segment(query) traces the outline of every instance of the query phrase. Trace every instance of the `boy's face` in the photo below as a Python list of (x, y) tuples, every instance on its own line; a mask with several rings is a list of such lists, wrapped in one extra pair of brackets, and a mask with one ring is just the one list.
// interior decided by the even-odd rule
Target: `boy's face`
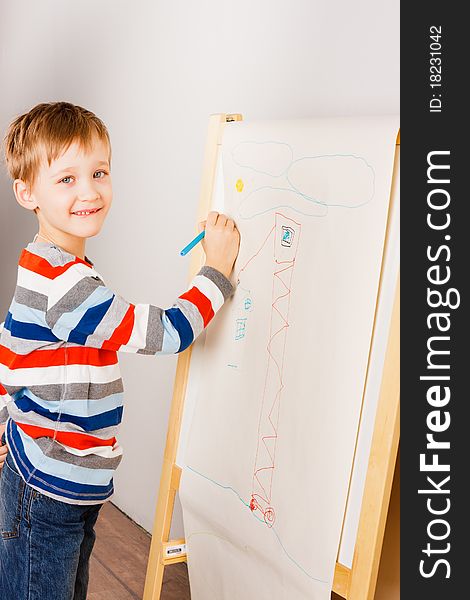
[[(73, 245), (77, 242), (99, 234), (112, 202), (112, 186), (109, 161), (109, 152), (107, 144), (95, 137), (91, 150), (87, 152), (83, 151), (76, 142), (72, 143), (66, 151), (49, 165), (46, 158), (43, 160), (34, 185), (30, 192), (26, 208), (32, 209), (37, 208), (36, 212), (39, 221), (40, 231), (44, 231), (58, 243)], [(24, 200), (20, 205), (25, 206)]]

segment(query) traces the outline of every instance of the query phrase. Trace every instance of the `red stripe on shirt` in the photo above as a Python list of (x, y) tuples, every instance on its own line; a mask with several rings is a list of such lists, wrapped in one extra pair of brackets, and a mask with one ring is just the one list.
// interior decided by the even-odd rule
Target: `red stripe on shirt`
[(72, 265), (80, 263), (89, 266), (87, 262), (77, 257), (72, 261), (62, 266), (53, 266), (45, 259), (28, 251), (26, 248), (22, 250), (19, 261), (19, 266), (36, 273), (49, 279), (54, 279), (62, 274), (69, 269)]
[(78, 450), (83, 450), (99, 446), (114, 446), (116, 439), (115, 437), (103, 440), (103, 439), (85, 434), (79, 433), (64, 432), (58, 431), (56, 432), (52, 429), (21, 423), (15, 421), (16, 425), (21, 428), (24, 432), (32, 438), (35, 439), (42, 437), (47, 437), (52, 438), (59, 442)]
[(102, 349), (107, 350), (112, 350), (117, 351), (123, 345), (127, 344), (131, 336), (135, 320), (135, 305), (131, 304), (130, 305), (122, 321), (114, 331), (111, 337), (102, 344)]
[(110, 351), (105, 351), (94, 348), (82, 346), (52, 349), (36, 350), (26, 355), (17, 354), (0, 344), (0, 363), (11, 369), (48, 367), (49, 366), (76, 365), (107, 366), (117, 364), (118, 360), (116, 352)]
[(213, 317), (214, 313), (211, 302), (198, 288), (193, 286), (192, 288), (178, 298), (189, 300), (193, 304), (194, 304), (200, 313), (203, 319), (205, 328)]

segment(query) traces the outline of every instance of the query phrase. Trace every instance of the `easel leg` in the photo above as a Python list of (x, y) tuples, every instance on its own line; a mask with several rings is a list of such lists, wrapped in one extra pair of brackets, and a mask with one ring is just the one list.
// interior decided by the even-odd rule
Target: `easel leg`
[[(179, 485), (181, 470), (175, 463), (177, 454), (181, 424), (192, 350), (192, 345), (187, 350), (180, 354), (178, 358), (173, 395), (169, 419), (164, 457), (150, 551), (147, 569), (143, 600), (160, 600), (164, 568), (167, 564), (184, 561), (184, 557), (171, 559), (164, 555), (164, 549), (168, 543), (175, 498)], [(211, 205), (219, 150), (223, 128), (226, 122), (242, 120), (241, 115), (214, 114), (210, 116), (208, 136), (206, 145), (198, 220), (204, 218), (210, 209)], [(190, 270), (190, 281), (202, 265), (203, 254), (201, 246), (192, 251)]]

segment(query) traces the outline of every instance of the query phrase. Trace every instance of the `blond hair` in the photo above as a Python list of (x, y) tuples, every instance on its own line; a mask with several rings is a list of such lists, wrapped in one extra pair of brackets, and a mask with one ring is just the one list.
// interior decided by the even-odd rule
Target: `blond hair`
[(90, 151), (95, 136), (109, 146), (109, 162), (111, 162), (111, 146), (109, 134), (105, 125), (94, 113), (79, 106), (66, 102), (51, 102), (37, 104), (28, 112), (18, 117), (10, 124), (4, 139), (4, 151), (6, 164), (9, 175), (13, 180), (20, 179), (32, 187), (35, 182), (42, 161), (45, 155), (49, 165), (66, 151), (73, 142), (77, 142), (82, 150)]

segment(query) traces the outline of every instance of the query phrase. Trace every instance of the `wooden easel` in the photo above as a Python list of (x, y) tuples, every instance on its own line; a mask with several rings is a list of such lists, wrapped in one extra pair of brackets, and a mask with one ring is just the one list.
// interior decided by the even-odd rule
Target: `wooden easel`
[[(399, 440), (399, 281), (397, 281), (395, 297), (370, 455), (352, 567), (351, 570), (337, 561), (333, 584), (333, 591), (347, 600), (372, 600), (374, 596)], [(192, 345), (178, 357), (160, 484), (148, 563), (143, 600), (160, 600), (165, 565), (186, 561), (185, 539), (169, 540), (170, 530), (175, 498), (181, 478), (181, 468), (176, 465), (176, 459), (192, 350)], [(202, 221), (210, 210), (215, 180), (218, 156), (225, 124), (243, 119), (241, 114), (217, 114), (210, 117), (208, 135), (205, 152), (199, 207), (198, 221)], [(192, 251), (189, 277), (190, 281), (203, 264), (203, 252), (200, 246)], [(388, 222), (384, 254), (386, 250), (389, 237), (389, 226)], [(383, 269), (383, 262), (378, 295), (380, 297)]]

